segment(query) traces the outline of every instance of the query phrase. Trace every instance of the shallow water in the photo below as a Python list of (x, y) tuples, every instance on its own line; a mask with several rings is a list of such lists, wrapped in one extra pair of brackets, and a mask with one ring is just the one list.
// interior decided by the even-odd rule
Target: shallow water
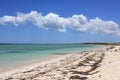
[(31, 62), (38, 59), (51, 55), (53, 55), (53, 53), (62, 53), (60, 54), (64, 53), (75, 52), (85, 51), (93, 49), (100, 47), (101, 46), (94, 45), (90, 45), (84, 44), (86, 45), (80, 44), (0, 44), (0, 69), (3, 69), (11, 67), (25, 63)]

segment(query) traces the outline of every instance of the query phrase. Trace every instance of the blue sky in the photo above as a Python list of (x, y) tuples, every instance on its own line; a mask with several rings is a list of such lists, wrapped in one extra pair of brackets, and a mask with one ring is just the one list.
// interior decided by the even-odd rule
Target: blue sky
[(119, 42), (120, 40), (120, 8), (120, 1), (118, 0), (43, 0), (45, 1), (39, 0), (19, 0), (21, 1), (15, 0), (1, 0), (0, 3), (0, 43), (72, 43), (93, 42)]

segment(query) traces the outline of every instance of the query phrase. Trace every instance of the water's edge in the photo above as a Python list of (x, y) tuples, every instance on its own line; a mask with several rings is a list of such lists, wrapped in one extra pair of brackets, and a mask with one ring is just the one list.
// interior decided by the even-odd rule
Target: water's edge
[[(77, 45), (73, 45), (72, 49), (71, 47), (69, 48), (64, 48), (57, 50), (58, 49), (53, 50), (43, 51), (39, 52), (41, 51), (34, 51), (30, 50), (33, 52), (24, 54), (16, 53), (7, 53), (7, 57), (3, 56), (2, 58), (4, 58), (3, 60), (6, 58), (7, 59), (7, 58), (10, 58), (10, 59), (11, 60), (8, 59), (9, 61), (6, 62), (8, 63), (4, 63), (5, 61), (2, 61), (1, 56), (0, 59), (1, 59), (0, 64), (1, 64), (0, 68), (0, 72), (3, 72), (17, 68), (20, 68), (24, 66), (28, 66), (35, 63), (41, 62), (55, 58), (61, 56), (62, 53), (62, 55), (75, 52), (79, 52), (92, 50), (102, 47), (98, 45), (89, 45), (91, 46), (85, 45), (88, 47), (82, 46), (82, 47)], [(0, 55), (4, 55), (2, 54), (4, 53), (0, 54)], [(19, 61), (15, 61), (15, 59), (17, 60)], [(12, 57), (11, 59), (10, 57)], [(22, 60), (21, 58), (22, 56)], [(76, 47), (77, 46), (79, 47)]]

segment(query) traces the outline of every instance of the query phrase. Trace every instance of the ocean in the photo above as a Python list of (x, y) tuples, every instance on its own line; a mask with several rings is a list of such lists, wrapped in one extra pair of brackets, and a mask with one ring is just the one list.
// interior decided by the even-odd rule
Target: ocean
[(96, 48), (101, 47), (97, 45), (85, 44), (0, 44), (0, 70), (10, 68), (8, 67), (13, 67), (19, 65), (26, 64), (33, 61), (39, 59), (43, 59), (41, 58), (46, 57), (50, 55), (54, 55), (54, 53), (61, 53), (59, 54), (67, 53), (78, 52), (91, 50)]

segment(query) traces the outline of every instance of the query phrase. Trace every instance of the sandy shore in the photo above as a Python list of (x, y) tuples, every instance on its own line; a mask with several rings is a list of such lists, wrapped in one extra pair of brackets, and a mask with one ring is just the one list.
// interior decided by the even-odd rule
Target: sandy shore
[(23, 68), (25, 69), (20, 69), (8, 72), (1, 74), (0, 75), (0, 80), (120, 80), (120, 46), (103, 46), (105, 47), (97, 50), (91, 51), (87, 51), (75, 53), (61, 55), (61, 56), (50, 60), (43, 63), (39, 63), (32, 65), (28, 67)]
[[(48, 55), (50, 56), (43, 57), (39, 59), (37, 59), (30, 61), (26, 62), (22, 64), (15, 65), (14, 67), (12, 66), (6, 68), (6, 66), (4, 69), (0, 69), (0, 74), (7, 73), (5, 72), (10, 72), (16, 70), (20, 70), (24, 68), (29, 67), (32, 65), (33, 66), (34, 64), (34, 66), (39, 64), (40, 63), (48, 61), (52, 59), (58, 58), (62, 56), (63, 55), (59, 55), (56, 53), (57, 54)], [(63, 52), (62, 54), (64, 54)], [(67, 54), (67, 53), (66, 52), (66, 54)]]

